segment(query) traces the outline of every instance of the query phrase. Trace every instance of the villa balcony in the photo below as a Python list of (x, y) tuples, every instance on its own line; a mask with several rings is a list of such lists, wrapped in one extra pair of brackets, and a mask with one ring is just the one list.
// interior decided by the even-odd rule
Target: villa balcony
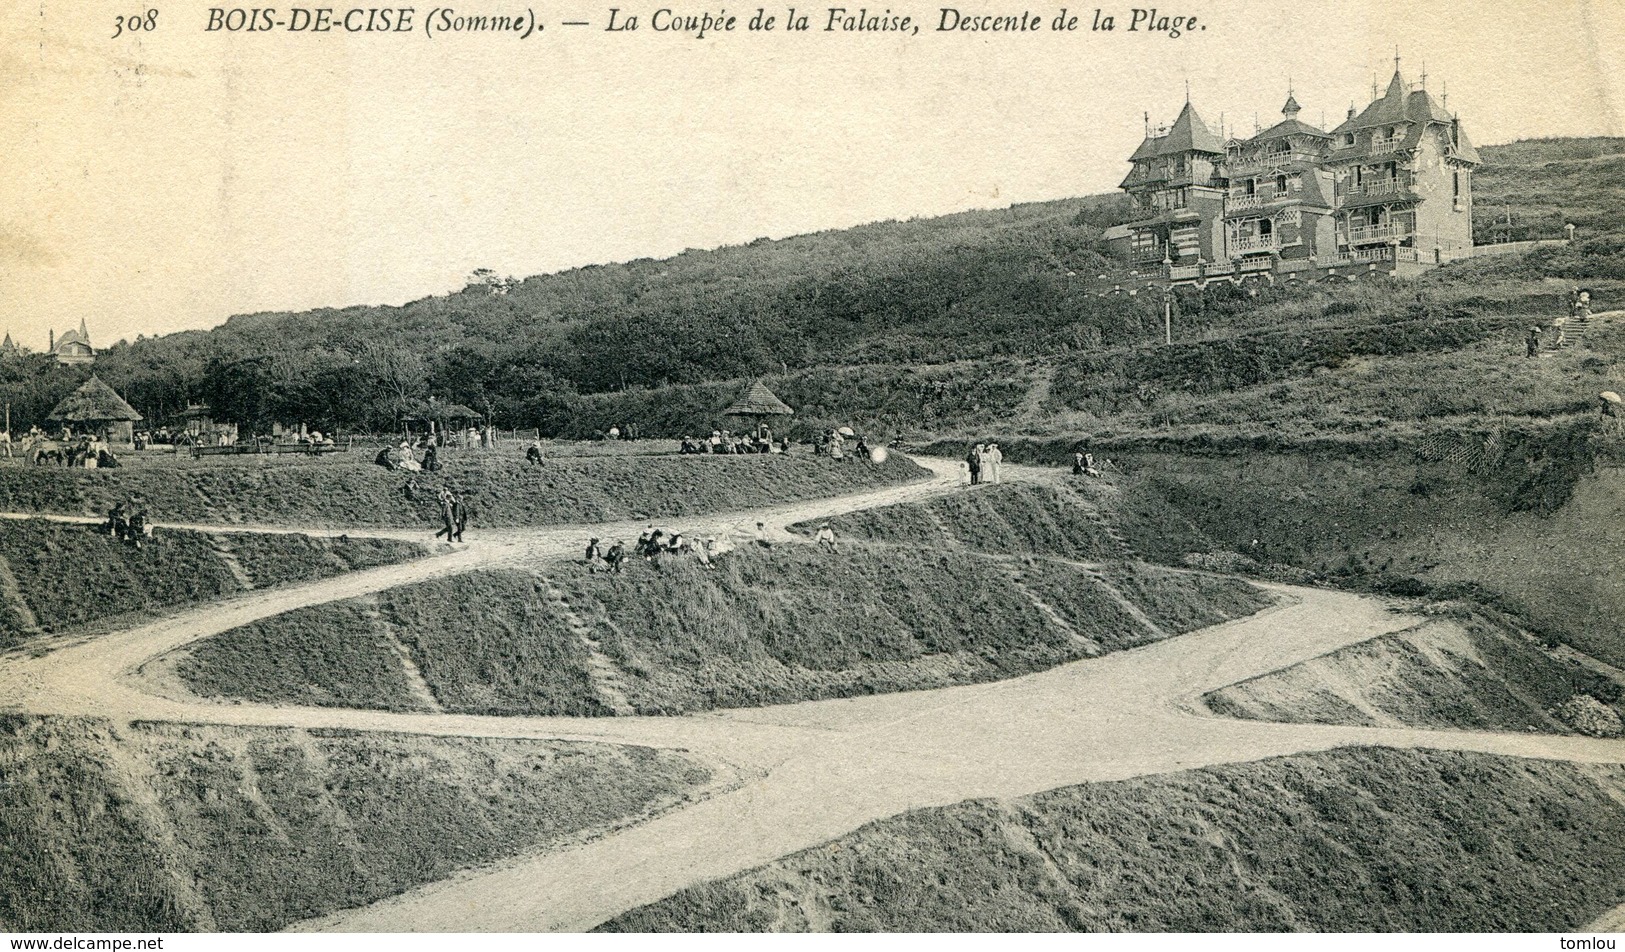
[(1274, 196), (1269, 192), (1261, 191), (1250, 195), (1244, 194), (1227, 196), (1225, 208), (1227, 213), (1256, 209), (1260, 208), (1272, 200)]
[(1252, 254), (1273, 253), (1279, 250), (1279, 245), (1275, 234), (1236, 238), (1231, 240), (1228, 245), (1231, 255), (1236, 256)]
[(1381, 225), (1354, 227), (1346, 231), (1347, 243), (1352, 246), (1380, 243), (1391, 243), (1408, 239), (1411, 233), (1407, 225), (1395, 223)]
[(1229, 176), (1236, 176), (1262, 172), (1294, 164), (1317, 163), (1323, 161), (1323, 157), (1312, 152), (1296, 151), (1280, 152), (1257, 156), (1252, 156), (1228, 159), (1224, 165)]
[(1349, 184), (1345, 188), (1345, 196), (1350, 197), (1364, 196), (1369, 197), (1382, 197), (1386, 196), (1407, 197), (1412, 183), (1402, 178), (1393, 179), (1368, 180), (1358, 185)]

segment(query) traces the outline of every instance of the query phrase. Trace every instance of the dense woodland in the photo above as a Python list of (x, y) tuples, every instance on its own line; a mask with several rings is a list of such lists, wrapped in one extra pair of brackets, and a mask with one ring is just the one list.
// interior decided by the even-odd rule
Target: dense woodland
[[(811, 376), (839, 375), (834, 368), (876, 368), (849, 381), (878, 405), (915, 400), (980, 410), (955, 379), (954, 362), (1113, 350), (1152, 342), (1161, 321), (1147, 301), (1095, 296), (1088, 283), (1106, 267), (1102, 231), (1129, 216), (1126, 200), (1113, 194), (848, 229), (512, 280), (478, 273), (465, 289), (400, 306), (239, 315), (214, 329), (118, 343), (102, 353), (94, 369), (155, 424), (199, 400), (250, 432), (266, 432), (275, 421), (342, 431), (387, 430), (431, 394), (488, 412), (500, 425), (579, 435), (608, 410), (604, 395), (770, 374), (799, 382), (807, 400), (823, 398)], [(1476, 179), (1479, 241), (1559, 236), (1566, 221), (1580, 228), (1578, 243), (1484, 269), (1478, 261), (1465, 277), (1625, 277), (1625, 139), (1534, 140), (1482, 150), (1487, 164)], [(36, 355), (0, 361), (0, 398), (11, 405), (14, 429), (35, 423), (88, 373)], [(1189, 309), (1208, 325), (1245, 324), (1249, 302), (1220, 294)], [(1011, 379), (1009, 365), (994, 360), (1001, 381)]]

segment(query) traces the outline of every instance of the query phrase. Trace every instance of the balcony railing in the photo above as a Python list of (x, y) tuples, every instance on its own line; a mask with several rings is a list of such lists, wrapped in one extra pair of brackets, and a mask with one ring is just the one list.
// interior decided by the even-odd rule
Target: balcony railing
[(1137, 264), (1159, 263), (1163, 261), (1167, 255), (1167, 246), (1159, 246), (1154, 248), (1134, 250), (1130, 253), (1130, 261)]
[(1410, 236), (1409, 227), (1403, 224), (1393, 223), (1380, 225), (1349, 228), (1347, 238), (1349, 245), (1357, 245), (1404, 240)]
[(1279, 246), (1275, 235), (1271, 234), (1236, 238), (1229, 242), (1229, 247), (1232, 254), (1237, 255), (1275, 252)]
[(1169, 278), (1172, 280), (1180, 280), (1193, 279), (1202, 275), (1202, 267), (1199, 263), (1198, 265), (1178, 266), (1172, 266), (1169, 270)]
[(1395, 151), (1403, 140), (1401, 137), (1373, 137), (1371, 141), (1370, 152), (1388, 152)]
[(1226, 207), (1228, 211), (1236, 211), (1260, 208), (1273, 199), (1269, 192), (1258, 192), (1250, 195), (1245, 194), (1229, 196), (1226, 200)]
[(1318, 266), (1325, 266), (1354, 263), (1381, 262), (1389, 261), (1392, 249), (1380, 246), (1373, 248), (1359, 249), (1316, 256), (1315, 260)]
[(1410, 188), (1410, 182), (1400, 178), (1392, 179), (1367, 180), (1357, 185), (1351, 183), (1346, 188), (1346, 196), (1375, 196), (1398, 195), (1403, 193)]
[(1316, 163), (1322, 161), (1322, 157), (1313, 152), (1295, 151), (1273, 153), (1257, 156), (1238, 157), (1227, 160), (1226, 165), (1230, 175), (1243, 174), (1271, 169), (1294, 163)]

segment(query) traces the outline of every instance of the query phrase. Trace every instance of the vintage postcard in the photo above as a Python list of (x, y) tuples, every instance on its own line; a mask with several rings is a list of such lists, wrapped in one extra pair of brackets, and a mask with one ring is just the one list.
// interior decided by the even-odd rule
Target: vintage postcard
[(268, 932), (1542, 933), (1541, 948), (1612, 949), (1625, 915), (1625, 9), (1619, 0), (1193, 0), (1163, 7), (944, 0), (877, 3), (463, 0), (384, 6), (206, 0), (0, 0), (0, 928), (15, 949), (231, 947)]

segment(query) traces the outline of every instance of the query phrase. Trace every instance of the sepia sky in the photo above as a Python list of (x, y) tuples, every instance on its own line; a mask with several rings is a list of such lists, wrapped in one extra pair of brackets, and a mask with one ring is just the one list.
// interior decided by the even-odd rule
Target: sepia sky
[[(1625, 38), (1617, 0), (1317, 0), (1313, 3), (1198, 0), (1160, 12), (1195, 15), (1209, 28), (1179, 38), (1122, 32), (1130, 7), (1118, 7), (1119, 33), (1087, 32), (1094, 7), (1078, 7), (1080, 33), (936, 35), (937, 4), (891, 5), (925, 22), (919, 35), (822, 33), (820, 12), (810, 33), (723, 34), (700, 41), (675, 33), (603, 33), (608, 7), (645, 15), (675, 0), (536, 8), (549, 27), (538, 37), (310, 34), (205, 32), (208, 4), (194, 0), (88, 5), (79, 0), (0, 0), (0, 329), (32, 349), (84, 318), (96, 343), (218, 324), (233, 313), (403, 302), (459, 288), (473, 268), (524, 275), (843, 226), (1108, 191), (1120, 181), (1148, 110), (1154, 122), (1171, 122), (1189, 88), (1203, 118), (1244, 134), (1277, 121), (1290, 77), (1305, 120), (1333, 125), (1391, 75), (1396, 44), (1407, 77), (1442, 93), (1479, 146), (1535, 136), (1625, 135)], [(110, 40), (116, 9), (158, 7), (158, 29)], [(1060, 5), (961, 4), (963, 12), (1055, 14)], [(497, 0), (477, 0), (460, 12), (507, 13)], [(757, 4), (724, 8), (747, 20)]]

